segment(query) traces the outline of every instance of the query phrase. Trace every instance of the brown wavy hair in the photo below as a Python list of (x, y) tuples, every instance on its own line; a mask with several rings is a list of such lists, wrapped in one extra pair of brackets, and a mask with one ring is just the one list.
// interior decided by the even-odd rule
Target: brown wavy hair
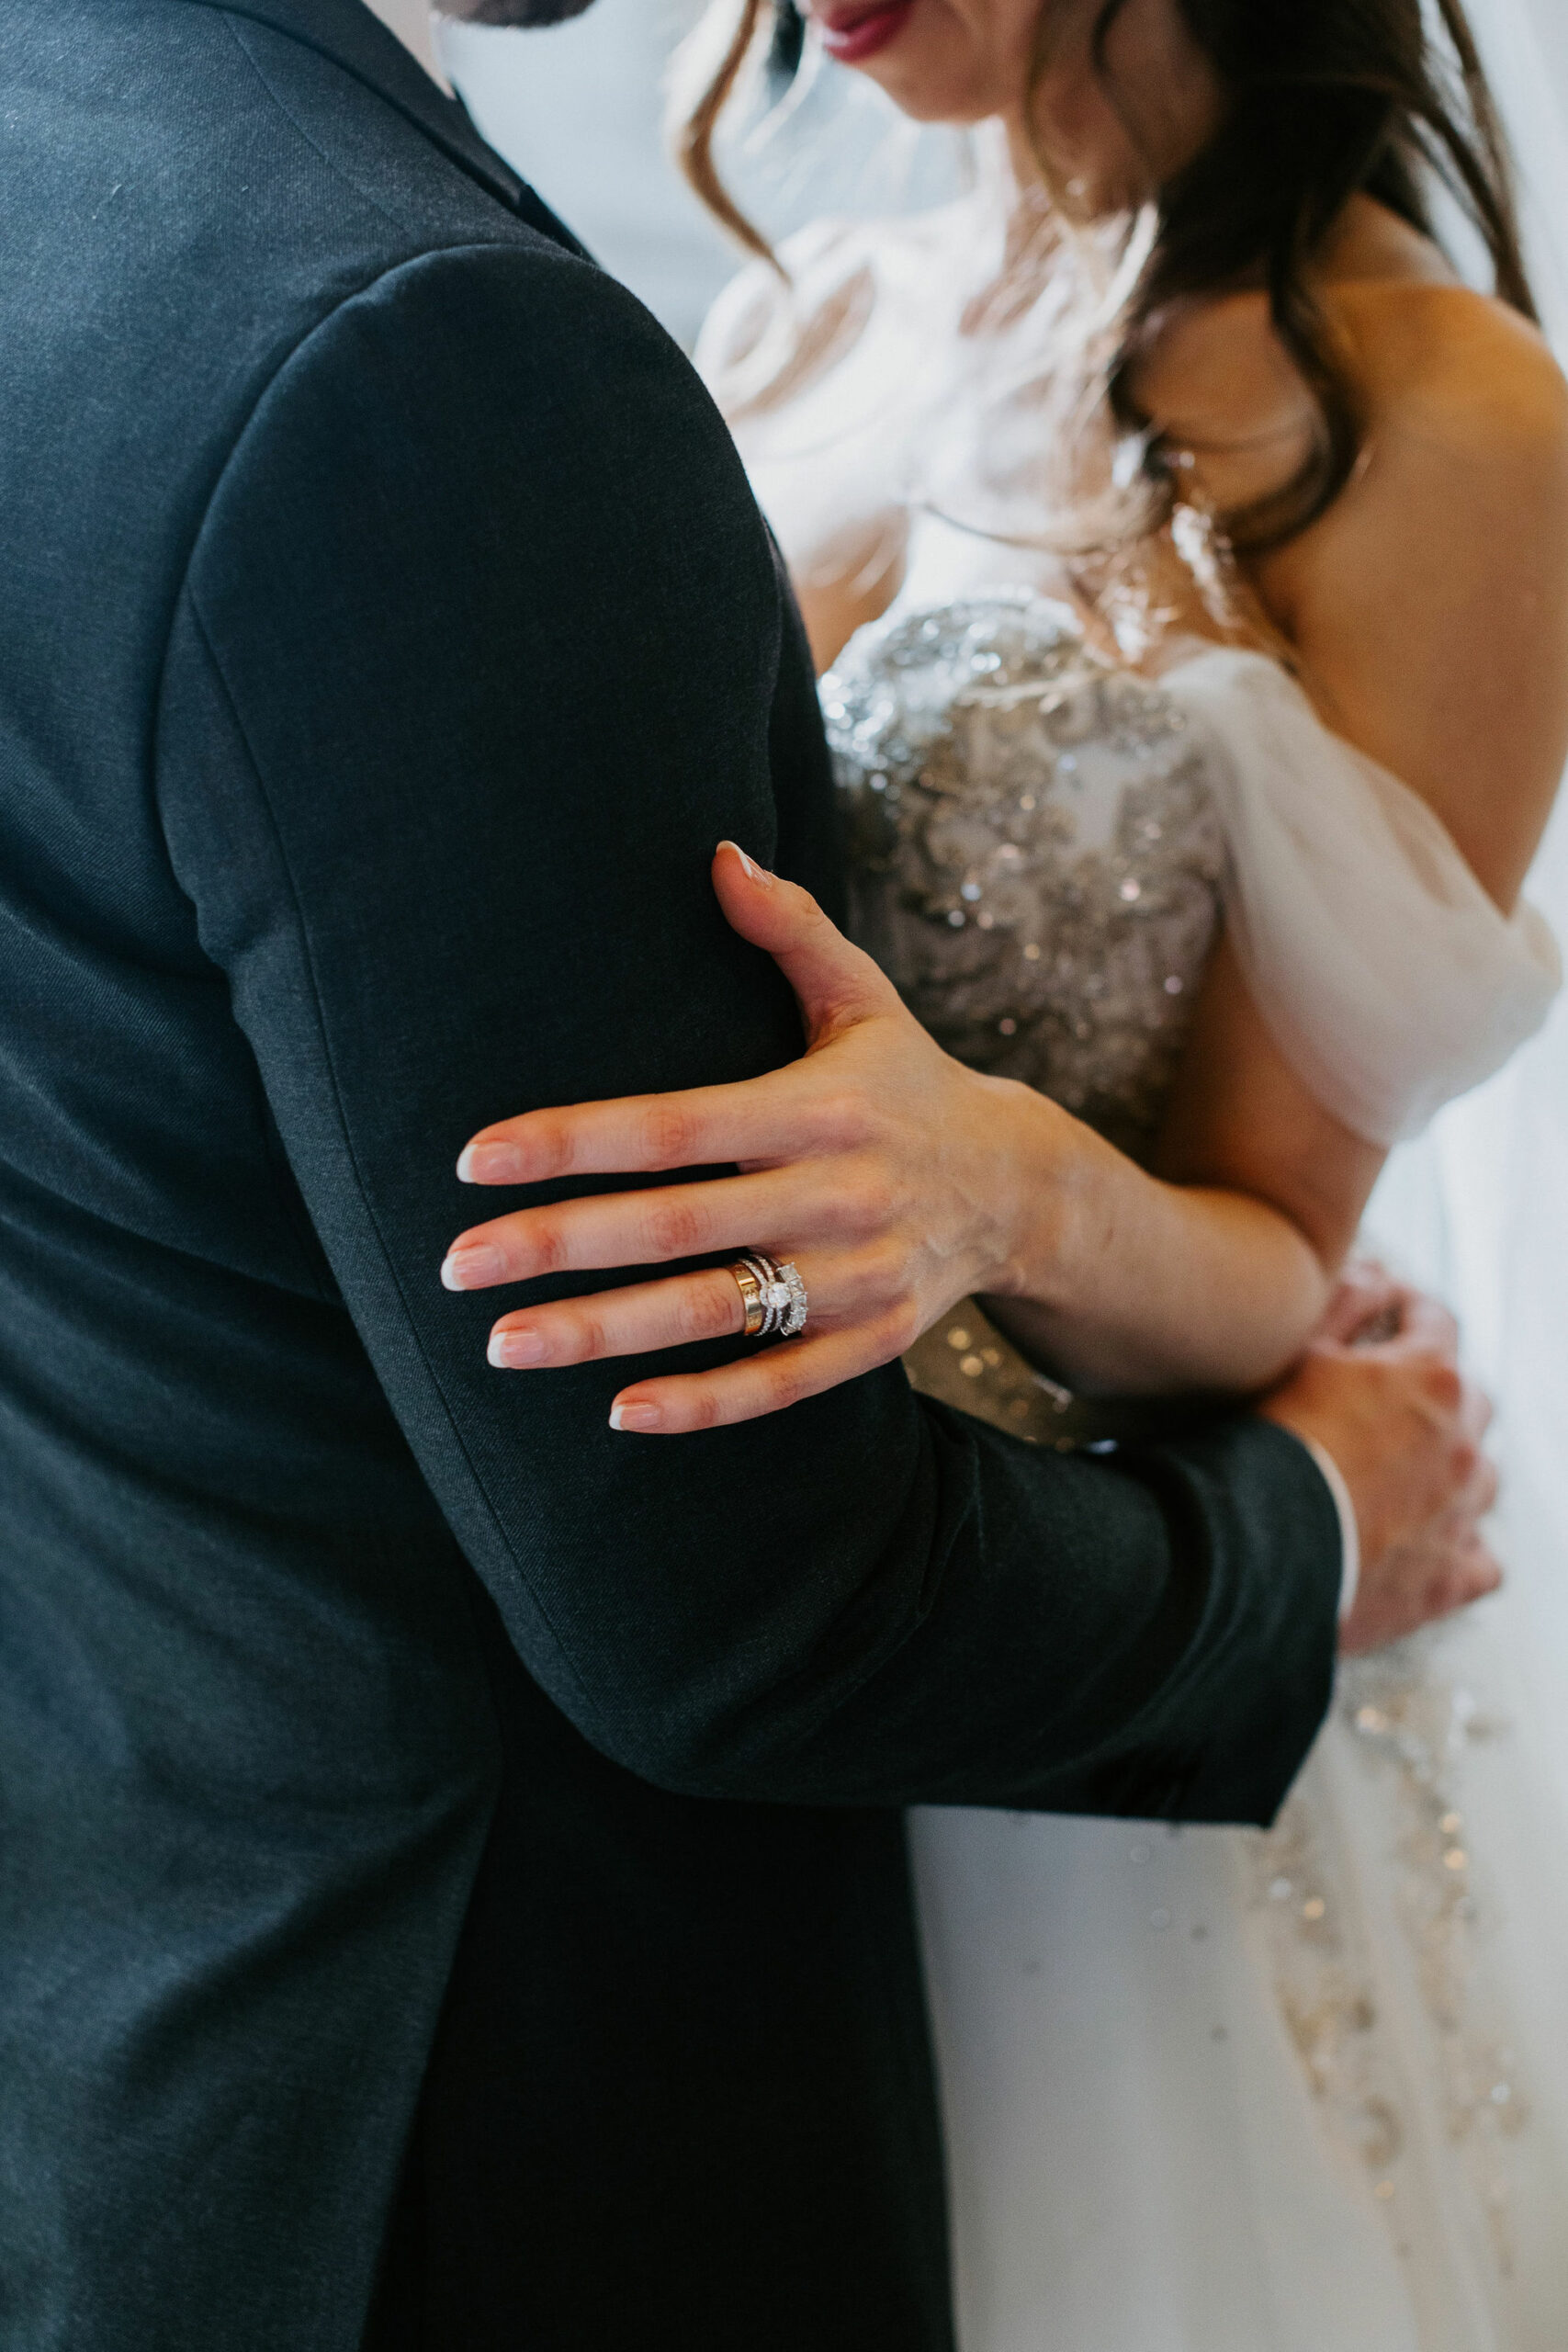
[[(1420, 0), (1175, 0), (1189, 32), (1216, 72), (1224, 102), (1219, 128), (1200, 153), (1154, 192), (1155, 232), (1146, 262), (1124, 311), (1106, 390), (1117, 425), (1144, 443), (1144, 469), (1168, 512), (1174, 497), (1170, 455), (1139, 407), (1134, 387), (1138, 359), (1161, 315), (1174, 304), (1252, 288), (1266, 289), (1274, 328), (1312, 397), (1319, 421), (1314, 447), (1294, 477), (1276, 492), (1223, 519), (1225, 537), (1239, 552), (1258, 552), (1293, 537), (1320, 516), (1343, 490), (1362, 448), (1364, 423), (1359, 392), (1311, 284), (1311, 266), (1351, 196), (1364, 192), (1424, 234), (1435, 234), (1428, 194), (1435, 179), (1446, 187), (1481, 233), (1499, 298), (1532, 321), (1538, 316), (1523, 261), (1506, 143), (1461, 0), (1437, 0), (1451, 59), (1428, 34)], [(768, 243), (725, 190), (712, 153), (718, 120), (775, 14), (775, 0), (740, 0), (731, 38), (676, 139), (686, 178), (707, 207), (750, 252), (773, 259)], [(1107, 46), (1126, 0), (1103, 0), (1092, 31), (1092, 54), (1103, 83), (1115, 95)], [(1043, 6), (1035, 49), (1036, 79), (1048, 61), (1051, 10)], [(793, 15), (792, 0), (776, 0), (776, 14)]]

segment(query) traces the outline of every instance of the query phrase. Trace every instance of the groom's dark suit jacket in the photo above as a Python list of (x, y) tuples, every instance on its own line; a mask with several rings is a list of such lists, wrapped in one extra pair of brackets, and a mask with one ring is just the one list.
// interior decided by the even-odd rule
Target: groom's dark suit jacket
[(595, 268), (355, 0), (5, 0), (0, 23), (0, 2341), (21, 2352), (354, 2352), (382, 2270), (376, 2342), (576, 2352), (939, 2352), (949, 2341), (936, 2127), (897, 1808), (909, 1800), (1254, 1819), (1276, 1806), (1325, 1705), (1338, 1560), (1333, 1504), (1308, 1456), (1278, 1430), (1244, 1423), (1139, 1457), (1058, 1460), (913, 1399), (897, 1367), (757, 1425), (677, 1442), (616, 1437), (605, 1419), (622, 1366), (521, 1378), (487, 1371), (482, 1340), (499, 1300), (443, 1294), (443, 1246), (480, 1207), (452, 1167), (476, 1125), (525, 1106), (754, 1074), (798, 1049), (788, 990), (718, 918), (707, 861), (728, 833), (837, 902), (829, 785), (802, 637), (726, 431), (678, 352), (634, 300)]

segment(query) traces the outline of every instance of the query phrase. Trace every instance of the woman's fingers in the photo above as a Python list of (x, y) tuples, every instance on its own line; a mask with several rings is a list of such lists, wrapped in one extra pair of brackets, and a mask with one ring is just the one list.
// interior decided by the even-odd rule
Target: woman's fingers
[[(795, 1064), (751, 1081), (534, 1112), (488, 1126), (470, 1139), (457, 1163), (460, 1181), (487, 1185), (527, 1184), (576, 1174), (649, 1172), (800, 1155), (842, 1136), (844, 1104)], [(715, 887), (728, 919), (744, 937), (774, 956), (796, 992), (808, 1038), (814, 1046), (880, 1013), (909, 1017), (875, 962), (848, 941), (804, 889), (766, 873), (732, 843), (724, 843), (713, 862)]]
[[(446, 1287), (465, 1293), (568, 1273), (766, 1252), (798, 1262), (812, 1296), (812, 1323), (805, 1335), (718, 1371), (642, 1384), (616, 1401), (616, 1427), (680, 1433), (765, 1416), (892, 1359), (980, 1272), (1010, 1261), (962, 1172), (972, 1160), (976, 1086), (989, 1113), (997, 1089), (950, 1061), (908, 1012), (877, 967), (842, 936), (806, 891), (761, 871), (729, 843), (716, 854), (713, 878), (727, 917), (744, 937), (773, 956), (796, 990), (813, 1050), (789, 1067), (751, 1082), (537, 1112), (479, 1131), (462, 1155), (458, 1173), (472, 1183), (525, 1185), (585, 1176), (738, 1167), (739, 1173), (513, 1210), (459, 1234), (441, 1270)], [(658, 1350), (733, 1335), (742, 1328), (740, 1295), (723, 1269), (520, 1309), (501, 1318), (491, 1334), (491, 1362), (520, 1370)], [(912, 1114), (892, 1116), (887, 1106), (913, 1102)], [(813, 1268), (833, 1270), (819, 1287)]]
[(1385, 1275), (1381, 1268), (1354, 1266), (1343, 1275), (1311, 1345), (1326, 1352), (1373, 1350), (1388, 1357), (1427, 1356), (1457, 1364), (1460, 1339), (1458, 1325), (1449, 1309), (1437, 1300)]
[(488, 1352), (490, 1363), (504, 1370), (550, 1369), (608, 1357), (642, 1353), (738, 1334), (744, 1329), (744, 1308), (739, 1285), (725, 1269), (715, 1269), (524, 1310), (501, 1319), (492, 1329)]
[[(679, 1346), (736, 1336), (745, 1329), (741, 1290), (728, 1268), (720, 1267), (514, 1311), (497, 1319), (487, 1350), (491, 1364), (505, 1370), (547, 1370), (623, 1355), (648, 1354)], [(808, 1257), (799, 1267), (810, 1300), (811, 1338), (859, 1335), (858, 1370), (899, 1351), (915, 1335), (908, 1314), (890, 1294), (885, 1272), (874, 1253)], [(772, 1395), (794, 1377), (768, 1371), (761, 1381), (742, 1384), (748, 1395)], [(692, 1385), (683, 1379), (639, 1384), (637, 1398)], [(778, 1406), (758, 1402), (728, 1417), (743, 1419)], [(700, 1417), (687, 1424), (695, 1428), (715, 1425)], [(710, 1377), (725, 1382), (728, 1370)]]
[(840, 1162), (829, 1170), (807, 1166), (618, 1194), (587, 1197), (509, 1214), (458, 1236), (441, 1270), (446, 1288), (466, 1292), (569, 1272), (653, 1265), (728, 1250), (739, 1253), (757, 1247), (789, 1258), (808, 1236), (811, 1240), (870, 1238), (887, 1217), (886, 1188), (874, 1172)]
[[(880, 1366), (900, 1352), (911, 1335), (897, 1313), (872, 1313), (863, 1318), (769, 1347), (716, 1372), (641, 1381), (618, 1395), (609, 1415), (613, 1428), (629, 1433), (678, 1435), (710, 1430), (766, 1416)], [(740, 1291), (727, 1269), (716, 1269), (518, 1312), (499, 1321), (491, 1332), (488, 1360), (500, 1370), (544, 1370), (739, 1334), (745, 1323)], [(807, 1289), (852, 1295), (865, 1285), (833, 1278), (831, 1268), (812, 1272)], [(829, 1313), (813, 1298), (813, 1314)]]
[(864, 1019), (898, 1007), (897, 993), (875, 962), (842, 934), (807, 892), (761, 867), (732, 842), (721, 842), (711, 868), (715, 888), (728, 921), (740, 935), (774, 956), (795, 993), (811, 1044)]
[(1348, 1262), (1341, 1272), (1316, 1337), (1320, 1341), (1345, 1346), (1354, 1345), (1369, 1330), (1398, 1330), (1404, 1303), (1414, 1295), (1373, 1261), (1356, 1259)]
[(1451, 1362), (1457, 1361), (1460, 1342), (1459, 1326), (1450, 1311), (1438, 1300), (1402, 1286), (1400, 1292), (1400, 1326), (1395, 1335), (1386, 1343), (1392, 1350), (1409, 1354), (1429, 1353)]
[(457, 1164), (460, 1181), (479, 1185), (524, 1185), (576, 1174), (649, 1172), (772, 1158), (811, 1143), (802, 1133), (802, 1103), (786, 1070), (732, 1085), (587, 1103), (525, 1114), (480, 1131), (465, 1148)]
[(716, 1372), (639, 1382), (616, 1397), (611, 1410), (611, 1425), (619, 1430), (651, 1435), (682, 1435), (728, 1426), (775, 1413), (883, 1365), (898, 1354), (904, 1339), (889, 1319), (786, 1341)]

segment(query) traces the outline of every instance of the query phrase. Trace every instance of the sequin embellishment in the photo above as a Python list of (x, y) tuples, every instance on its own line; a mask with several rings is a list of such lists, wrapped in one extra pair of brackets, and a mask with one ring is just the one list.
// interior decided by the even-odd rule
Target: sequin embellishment
[[(861, 630), (821, 687), (845, 826), (854, 931), (938, 1041), (966, 1064), (1045, 1091), (1138, 1158), (1149, 1148), (1217, 931), (1227, 852), (1204, 772), (1206, 751), (1160, 689), (1093, 652), (1070, 608), (1025, 590), (998, 590)], [(1030, 1441), (1068, 1450), (1130, 1433), (1150, 1417), (1088, 1406), (1037, 1374), (970, 1303), (945, 1330), (928, 1334), (905, 1359), (916, 1385)]]
[[(1529, 2108), (1503, 2019), (1490, 2011), (1481, 1959), (1485, 1927), (1464, 1831), (1463, 1764), (1472, 1745), (1498, 1736), (1502, 1729), (1443, 1666), (1448, 1629), (1439, 1627), (1341, 1667), (1331, 1736), (1348, 1736), (1365, 1768), (1362, 1802), (1383, 1804), (1396, 1901), (1422, 2006), (1428, 2020), (1444, 2134), (1464, 2161), (1500, 2274), (1512, 2270), (1510, 2143), (1528, 2125)], [(1307, 2080), (1337, 2135), (1360, 2154), (1399, 2241), (1404, 2132), (1393, 2055), (1384, 2046), (1375, 1996), (1354, 1951), (1353, 1905), (1331, 1867), (1322, 1789), (1314, 1758), (1273, 1830), (1255, 1841), (1256, 1904), (1269, 1917), (1282, 2012)]]
[(1204, 751), (1160, 689), (1095, 655), (1068, 608), (1024, 592), (996, 592), (861, 632), (823, 683), (823, 700), (847, 830), (855, 930), (925, 1024), (961, 1060), (1043, 1090), (1134, 1153), (1146, 1149), (1169, 1085), (1215, 932), (1225, 859), (1224, 834), (1204, 776)]

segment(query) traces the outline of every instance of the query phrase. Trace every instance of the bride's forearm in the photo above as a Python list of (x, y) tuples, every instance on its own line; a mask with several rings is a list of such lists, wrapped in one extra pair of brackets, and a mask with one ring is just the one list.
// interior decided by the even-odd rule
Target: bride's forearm
[(1059, 1135), (1042, 1157), (1048, 1169), (1019, 1218), (1023, 1242), (1008, 1267), (1005, 1284), (982, 1302), (995, 1321), (1040, 1368), (1086, 1392), (1157, 1395), (1193, 1390), (1247, 1393), (1267, 1385), (1290, 1365), (1320, 1319), (1331, 1288), (1334, 1267), (1287, 1214), (1265, 1201), (1219, 1186), (1177, 1184), (1154, 1177), (1077, 1125), (1066, 1144)]
[(809, 1051), (765, 1076), (670, 1095), (536, 1110), (480, 1131), (459, 1163), (467, 1182), (509, 1187), (581, 1177), (698, 1171), (693, 1180), (515, 1207), (457, 1236), (442, 1272), (449, 1289), (482, 1289), (569, 1270), (641, 1268), (699, 1257), (714, 1262), (606, 1292), (512, 1308), (492, 1329), (491, 1362), (520, 1370), (647, 1353), (739, 1332), (745, 1302), (724, 1257), (784, 1242), (809, 1295), (809, 1323), (795, 1345), (747, 1352), (700, 1373), (644, 1378), (615, 1398), (615, 1428), (672, 1434), (758, 1418), (887, 1364), (966, 1296), (981, 1296), (1041, 1363), (1082, 1390), (1127, 1393), (1255, 1392), (1290, 1366), (1316, 1325), (1383, 1154), (1324, 1112), (1282, 1060), (1260, 1021), (1250, 1035), (1208, 984), (1160, 1126), (1154, 1173), (1140, 1168), (1065, 1109), (1021, 1081), (975, 1070), (941, 1049), (868, 956), (848, 943), (806, 893), (727, 844), (715, 857), (715, 886), (736, 930), (774, 956), (800, 1002)]

